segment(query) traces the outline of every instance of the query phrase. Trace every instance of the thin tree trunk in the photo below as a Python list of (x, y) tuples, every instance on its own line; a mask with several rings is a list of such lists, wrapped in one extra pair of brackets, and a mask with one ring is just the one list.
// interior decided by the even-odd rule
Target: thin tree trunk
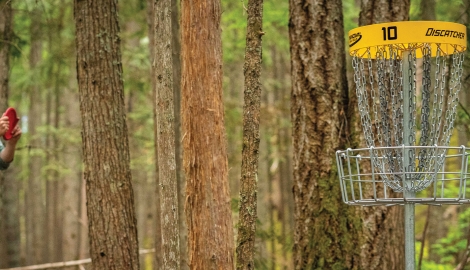
[(27, 252), (26, 263), (29, 264), (43, 263), (45, 259), (45, 255), (47, 250), (44, 239), (45, 225), (45, 218), (43, 180), (41, 176), (42, 159), (38, 152), (43, 149), (42, 142), (38, 135), (38, 127), (43, 124), (41, 120), (42, 108), (41, 87), (39, 87), (41, 80), (40, 76), (39, 65), (42, 59), (42, 33), (41, 24), (42, 12), (36, 4), (31, 15), (31, 24), (30, 28), (31, 38), (31, 45), (29, 61), (33, 76), (32, 81), (37, 82), (30, 88), (30, 103), (28, 121), (28, 129), (30, 145), (29, 176), (28, 185), (25, 196), (26, 202), (26, 244)]
[(222, 61), (220, 21), (221, 9), (219, 0), (182, 0), (182, 108), (184, 156), (183, 160), (186, 176), (186, 205), (185, 209), (189, 234), (189, 264), (191, 269), (221, 269), (228, 270), (234, 268), (233, 259), (233, 230), (228, 182), (228, 170), (224, 121), (224, 111), (222, 99)]
[[(0, 245), (0, 268), (14, 267), (20, 265), (20, 241), (19, 208), (19, 197), (18, 182), (12, 173), (13, 167), (9, 170), (0, 174), (0, 243), (5, 243)], [(13, 15), (11, 1), (5, 0), (1, 0), (0, 3), (0, 111), (3, 112), (8, 106), (9, 85), (10, 57), (10, 51), (13, 33), (12, 29)]]
[(237, 256), (237, 269), (254, 269), (255, 234), (256, 230), (257, 212), (257, 183), (259, 156), (259, 147), (260, 137), (259, 130), (261, 98), (261, 89), (260, 80), (262, 53), (262, 28), (263, 0), (249, 0), (247, 10), (248, 13), (244, 70), (245, 80), (243, 117), (243, 139), (240, 194), (239, 222), (237, 246), (236, 252)]
[[(154, 241), (154, 245), (156, 250), (154, 258), (154, 268), (156, 269), (160, 267), (163, 262), (162, 255), (162, 233), (160, 215), (161, 208), (160, 207), (160, 196), (159, 192), (155, 189), (154, 196), (154, 202), (156, 206), (155, 213)], [(149, 43), (149, 47), (151, 63), (155, 62), (155, 51), (156, 47), (155, 32), (155, 17), (156, 11), (154, 7), (155, 1), (153, 0), (147, 0), (147, 15), (148, 33), (150, 41)], [(157, 164), (158, 158), (158, 145), (157, 141), (158, 135), (158, 130), (156, 129), (157, 117), (157, 106), (156, 102), (152, 102), (153, 108), (154, 132), (154, 142), (155, 160)], [(155, 101), (157, 97), (157, 80), (156, 76), (155, 65), (152, 64), (151, 69), (150, 78), (151, 76), (152, 90), (153, 100)], [(159, 170), (158, 166), (155, 166), (155, 186), (159, 187)]]
[[(48, 247), (47, 261), (52, 262), (63, 261), (63, 255), (62, 240), (63, 234), (63, 217), (62, 213), (63, 206), (60, 194), (63, 189), (63, 181), (59, 180), (58, 170), (51, 170), (46, 172), (46, 215), (47, 219), (46, 226), (46, 236)], [(49, 67), (47, 87), (47, 95), (46, 126), (47, 130), (45, 147), (46, 151), (46, 157), (45, 162), (49, 168), (53, 164), (58, 164), (59, 158), (59, 142), (56, 132), (51, 131), (59, 129), (59, 124), (60, 116), (59, 112), (60, 108), (60, 81), (62, 81), (62, 61), (57, 62)], [(59, 14), (55, 24), (52, 27), (53, 30), (48, 32), (48, 49), (53, 56), (59, 57), (63, 43), (61, 37), (65, 12), (65, 5), (59, 8)]]
[[(421, 270), (424, 253), (426, 247), (426, 243), (428, 232), (428, 228), (430, 223), (431, 213), (433, 212), (430, 205), (427, 205), (426, 208), (427, 208), (425, 218), (425, 222), (421, 238), (421, 244), (419, 253), (418, 266), (418, 270)], [(436, 21), (436, 14), (435, 10), (436, 4), (436, 0), (420, 0), (420, 9), (421, 11), (420, 16), (421, 20), (428, 21)], [(459, 140), (463, 138), (465, 142), (458, 145), (462, 145), (466, 144), (466, 140), (466, 135), (459, 132)], [(460, 91), (460, 95), (465, 95), (465, 91)], [(461, 96), (461, 100), (464, 99), (464, 96)]]
[(289, 25), (292, 71), (292, 114), (294, 147), (293, 151), (295, 218), (294, 243), (294, 264), (297, 269), (359, 269), (360, 220), (356, 213), (356, 209), (343, 203), (334, 160), (335, 151), (345, 147), (346, 138), (345, 113), (348, 109), (348, 90), (346, 77), (344, 35), (341, 0), (316, 2), (301, 0), (290, 0), (290, 20)]
[(79, 219), (80, 225), (79, 236), (79, 259), (90, 258), (89, 254), (88, 227), (88, 219), (86, 201), (86, 181), (83, 170), (80, 176), (80, 198)]
[(181, 270), (189, 270), (188, 253), (188, 236), (187, 227), (184, 210), (185, 198), (185, 190), (186, 186), (183, 168), (182, 167), (182, 159), (183, 151), (182, 153), (181, 132), (182, 128), (181, 121), (181, 41), (180, 18), (179, 1), (171, 1), (172, 5), (172, 13), (171, 13), (173, 32), (172, 31), (173, 65), (173, 82), (174, 96), (175, 142), (176, 174), (178, 185), (178, 210), (180, 230), (179, 234), (180, 236), (180, 256), (181, 262), (180, 264)]
[[(62, 190), (63, 202), (63, 213), (62, 218), (63, 222), (62, 241), (61, 245), (63, 252), (63, 259), (66, 261), (80, 259), (80, 242), (82, 238), (87, 238), (86, 234), (82, 234), (83, 223), (81, 220), (81, 213), (80, 208), (82, 179), (81, 162), (81, 149), (79, 143), (67, 142), (63, 145), (63, 158), (67, 163), (67, 167), (71, 172), (61, 179), (63, 183)], [(80, 130), (80, 122), (79, 99), (77, 91), (73, 86), (65, 87), (62, 97), (62, 103), (67, 109), (64, 113), (64, 128), (71, 130)], [(71, 75), (77, 78), (73, 71)]]
[[(269, 224), (268, 231), (269, 239), (268, 243), (270, 252), (269, 257), (269, 269), (275, 270), (276, 266), (276, 245), (275, 222), (275, 217), (274, 213), (275, 209), (274, 201), (273, 197), (274, 197), (273, 185), (274, 179), (274, 173), (272, 173), (271, 168), (273, 162), (272, 145), (268, 139), (267, 152), (267, 156), (266, 160), (267, 164), (266, 168), (266, 172), (268, 183), (267, 192), (268, 190), (268, 204)], [(269, 97), (273, 93), (269, 92), (268, 95), (268, 100), (267, 102), (268, 106), (273, 106), (272, 101)], [(269, 127), (267, 130), (268, 138), (272, 137), (272, 128)]]
[(174, 107), (172, 40), (172, 22), (171, 13), (172, 11), (171, 0), (155, 0), (155, 36), (159, 36), (155, 40), (156, 47), (154, 61), (154, 76), (156, 76), (156, 95), (157, 119), (155, 129), (157, 131), (159, 177), (160, 182), (157, 188), (160, 196), (160, 219), (162, 223), (162, 240), (163, 262), (161, 266), (164, 269), (180, 269), (179, 228), (178, 201), (177, 176), (176, 178), (175, 142)]
[(74, 12), (76, 28), (77, 65), (80, 100), (80, 108), (82, 119), (82, 130), (84, 169), (84, 176), (86, 183), (90, 246), (90, 254), (92, 261), (92, 269), (139, 269), (138, 244), (133, 192), (131, 179), (128, 136), (124, 104), (118, 16), (117, 1), (109, 0), (104, 1), (76, 0), (74, 4)]

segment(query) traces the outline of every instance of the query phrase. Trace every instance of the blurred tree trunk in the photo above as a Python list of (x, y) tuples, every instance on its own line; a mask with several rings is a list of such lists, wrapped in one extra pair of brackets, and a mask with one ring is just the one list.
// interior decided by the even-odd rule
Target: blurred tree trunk
[[(150, 58), (152, 62), (150, 76), (151, 80), (153, 99), (151, 100), (156, 100), (157, 96), (157, 84), (156, 77), (153, 75), (156, 74), (155, 69), (155, 65), (153, 65), (155, 58), (155, 51), (156, 45), (155, 34), (155, 17), (156, 11), (154, 6), (155, 4), (155, 0), (147, 0), (147, 14), (148, 34), (150, 42), (149, 43)], [(156, 206), (155, 212), (154, 245), (156, 250), (154, 258), (154, 268), (156, 269), (160, 267), (163, 263), (162, 252), (162, 235), (160, 215), (161, 208), (160, 207), (161, 202), (159, 193), (154, 190), (154, 202)], [(158, 130), (156, 129), (157, 115), (157, 106), (156, 102), (152, 102), (153, 110), (154, 132), (154, 139), (155, 159), (156, 163), (158, 159), (158, 142), (157, 144)], [(158, 187), (159, 185), (159, 170), (157, 163), (155, 167), (155, 186)]]
[(345, 149), (346, 135), (345, 114), (348, 110), (348, 90), (346, 77), (344, 35), (342, 11), (342, 4), (340, 0), (327, 1), (319, 3), (303, 0), (290, 0), (290, 19), (289, 26), (292, 72), (292, 104), (291, 113), (293, 125), (293, 151), (295, 218), (294, 243), (294, 264), (297, 269), (360, 269), (359, 253), (361, 221), (354, 208), (343, 203), (335, 165), (334, 154), (337, 149)]
[[(62, 178), (63, 183), (62, 188), (62, 197), (67, 198), (63, 202), (63, 234), (62, 239), (63, 259), (66, 261), (80, 259), (79, 253), (80, 247), (80, 238), (87, 238), (87, 235), (82, 235), (80, 232), (83, 227), (83, 223), (80, 216), (80, 200), (82, 176), (81, 165), (81, 149), (79, 143), (68, 142), (63, 145), (63, 159), (67, 161), (67, 166), (71, 173)], [(64, 113), (64, 127), (68, 130), (73, 130), (79, 132), (80, 126), (80, 114), (78, 93), (71, 87), (66, 87), (62, 99), (62, 103), (67, 109)]]
[(10, 49), (12, 45), (13, 31), (13, 12), (10, 0), (0, 0), (0, 110), (2, 113), (6, 110), (8, 101), (9, 90), (10, 56)]
[(123, 93), (122, 65), (121, 60), (117, 1), (109, 0), (99, 2), (86, 0), (75, 0), (74, 5), (74, 12), (76, 27), (76, 38), (78, 81), (80, 97), (80, 108), (82, 119), (82, 132), (84, 163), (84, 176), (86, 181), (87, 197), (87, 209), (89, 226), (90, 254), (92, 261), (92, 269), (139, 269), (138, 244), (133, 192), (131, 181), (129, 146)]
[(40, 63), (42, 59), (42, 29), (41, 24), (42, 12), (38, 4), (35, 4), (31, 16), (31, 23), (30, 30), (31, 44), (29, 62), (32, 75), (31, 81), (34, 82), (30, 88), (29, 96), (30, 102), (28, 117), (28, 130), (30, 146), (29, 175), (25, 197), (26, 201), (26, 255), (26, 264), (35, 264), (45, 262), (47, 249), (46, 242), (44, 238), (45, 228), (45, 217), (44, 200), (43, 179), (41, 175), (41, 169), (43, 165), (43, 159), (40, 155), (40, 151), (44, 149), (41, 138), (38, 134), (38, 127), (42, 125), (43, 104), (40, 72)]
[[(439, 256), (434, 253), (434, 249), (431, 248), (433, 244), (435, 244), (438, 239), (445, 236), (447, 226), (446, 222), (431, 222), (431, 219), (438, 217), (442, 217), (447, 207), (445, 206), (439, 207), (435, 207), (429, 205), (425, 206), (427, 209), (425, 216), (425, 223), (422, 235), (421, 236), (421, 245), (419, 254), (418, 265), (418, 269), (421, 269), (425, 249), (428, 248), (429, 252), (427, 257), (434, 260), (435, 262), (439, 262)], [(425, 20), (436, 21), (436, 0), (420, 0), (420, 19)], [(459, 145), (465, 145), (466, 143), (466, 132), (458, 132), (459, 140), (465, 141), (465, 142), (459, 142)], [(465, 91), (460, 91), (460, 100), (465, 100)], [(435, 69), (435, 66), (430, 68)]]
[[(129, 132), (130, 158), (132, 166), (131, 167), (132, 183), (134, 192), (137, 221), (138, 239), (140, 249), (153, 247), (152, 233), (149, 234), (146, 228), (149, 215), (154, 216), (153, 211), (154, 207), (148, 207), (148, 203), (145, 199), (150, 187), (147, 181), (147, 172), (142, 168), (141, 164), (138, 160), (143, 155), (142, 148), (142, 140), (138, 138), (139, 135), (135, 136), (133, 132), (138, 130), (141, 124), (138, 118), (132, 117), (133, 113), (135, 115), (143, 105), (145, 106), (150, 103), (143, 104), (138, 101), (142, 94), (131, 86), (132, 91), (125, 91), (125, 97), (126, 111), (127, 115), (131, 117), (127, 117), (127, 124)], [(137, 17), (125, 21), (123, 35), (123, 52), (127, 51), (131, 51), (140, 46), (139, 34), (142, 30)], [(140, 265), (145, 265), (146, 256), (140, 256)], [(131, 10), (136, 13), (141, 12), (133, 6), (129, 5)], [(128, 79), (132, 79), (132, 75), (128, 75)], [(127, 60), (123, 58), (123, 63)], [(149, 88), (148, 93), (151, 93)]]
[(233, 228), (230, 204), (230, 197), (228, 181), (228, 170), (224, 121), (224, 111), (222, 97), (222, 61), (220, 21), (221, 11), (219, 0), (182, 0), (182, 116), (183, 124), (183, 160), (186, 176), (186, 205), (185, 209), (189, 234), (189, 265), (191, 269), (233, 269)]
[(178, 203), (178, 185), (176, 175), (175, 145), (174, 104), (173, 74), (172, 21), (171, 13), (172, 9), (171, 0), (156, 0), (155, 5), (155, 36), (159, 36), (155, 40), (155, 57), (153, 62), (156, 81), (156, 100), (155, 98), (157, 119), (155, 123), (155, 130), (157, 130), (158, 158), (159, 177), (160, 182), (157, 188), (160, 199), (160, 216), (162, 233), (161, 236), (162, 240), (163, 264), (159, 266), (163, 269), (180, 269), (179, 224)]
[[(11, 168), (0, 175), (0, 243), (5, 243), (0, 245), (0, 268), (17, 267), (20, 263), (20, 241), (19, 198), (18, 181), (15, 174), (12, 174), (13, 168)], [(9, 86), (10, 56), (10, 51), (13, 33), (12, 26), (13, 18), (13, 14), (11, 5), (11, 1), (5, 0), (1, 0), (0, 3), (0, 112), (4, 112), (8, 106)]]
[[(366, 207), (359, 210), (363, 217), (363, 242), (361, 252), (361, 265), (363, 269), (382, 269), (386, 270), (397, 269), (403, 269), (404, 265), (404, 214), (402, 206), (384, 207)], [(407, 21), (409, 18), (410, 0), (361, 0), (361, 10), (359, 18), (359, 25), (361, 26), (378, 23), (398, 21)], [(364, 146), (365, 142), (361, 130), (360, 121), (354, 121), (350, 120), (350, 123), (356, 123), (354, 129), (359, 136), (354, 140), (357, 145)], [(357, 110), (357, 101), (354, 87), (351, 91), (351, 103), (356, 113), (354, 119), (360, 119)]]
[[(87, 202), (86, 195), (86, 178), (85, 180), (83, 168), (80, 177), (81, 177), (80, 186), (80, 203), (79, 207), (80, 211), (79, 212), (80, 225), (79, 236), (80, 234), (79, 241), (80, 241), (79, 246), (79, 259), (84, 259), (90, 257), (90, 250), (89, 246), (90, 244), (88, 240), (89, 239), (88, 226), (88, 218), (86, 200)], [(83, 157), (83, 152), (82, 155)]]
[(237, 247), (236, 251), (237, 259), (237, 269), (254, 269), (255, 236), (257, 217), (257, 190), (260, 136), (259, 131), (260, 120), (261, 90), (260, 80), (262, 53), (262, 28), (263, 0), (249, 0), (247, 10), (247, 28), (244, 71), (245, 79), (243, 119), (243, 139), (240, 193), (239, 221)]
[(274, 46), (271, 51), (273, 62), (273, 79), (275, 82), (274, 91), (276, 95), (276, 110), (277, 114), (275, 124), (277, 127), (277, 144), (279, 164), (278, 166), (279, 182), (279, 217), (281, 224), (281, 234), (279, 240), (282, 247), (282, 264), (284, 270), (292, 266), (292, 260), (289, 259), (288, 254), (289, 249), (287, 245), (289, 240), (293, 238), (293, 226), (290, 225), (293, 218), (292, 181), (292, 173), (290, 160), (292, 151), (289, 150), (291, 134), (290, 135), (290, 127), (286, 124), (290, 121), (284, 117), (289, 115), (289, 88), (286, 82), (285, 75), (290, 68), (286, 66), (286, 62), (283, 55)]
[[(63, 81), (63, 71), (65, 70), (62, 61), (54, 61), (48, 67), (46, 87), (47, 88), (46, 101), (46, 139), (45, 145), (46, 153), (45, 164), (50, 169), (45, 172), (46, 184), (46, 209), (47, 213), (46, 232), (45, 238), (47, 239), (48, 249), (47, 261), (52, 262), (63, 261), (63, 233), (64, 227), (62, 226), (64, 218), (62, 194), (64, 181), (59, 178), (58, 168), (61, 155), (59, 143), (58, 134), (60, 119), (60, 113), (61, 81)], [(61, 36), (63, 32), (64, 19), (67, 6), (63, 5), (58, 8), (58, 14), (56, 18), (49, 20), (47, 35), (48, 41), (48, 49), (51, 59), (59, 59), (63, 58), (62, 52), (63, 44), (63, 40)]]
[(420, 18), (421, 20), (430, 21), (435, 21), (436, 19), (436, 14), (435, 10), (436, 6), (436, 0), (421, 0), (420, 3)]

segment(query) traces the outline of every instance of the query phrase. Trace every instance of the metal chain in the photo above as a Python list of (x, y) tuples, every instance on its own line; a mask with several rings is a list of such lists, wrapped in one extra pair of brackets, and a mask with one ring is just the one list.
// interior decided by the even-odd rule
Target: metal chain
[[(443, 54), (438, 43), (434, 48), (429, 44), (423, 44), (421, 49), (423, 57), (421, 62), (417, 60), (416, 48), (407, 48), (411, 51), (404, 60), (401, 49), (396, 46), (390, 45), (374, 48), (373, 53), (370, 47), (363, 56), (354, 55), (352, 59), (360, 117), (366, 143), (368, 147), (381, 147), (372, 151), (371, 157), (373, 166), (380, 174), (385, 184), (396, 191), (401, 191), (405, 188), (412, 191), (418, 191), (427, 187), (435, 179), (435, 174), (426, 173), (444, 167), (445, 149), (430, 146), (447, 146), (454, 126), (458, 102), (458, 96), (461, 86), (461, 78), (463, 71), (463, 54), (455, 52), (451, 57), (452, 65), (447, 64), (449, 57)], [(404, 169), (403, 151), (396, 147), (402, 145), (406, 142), (412, 147), (406, 147), (407, 165)], [(417, 90), (417, 70), (422, 69), (422, 87)], [(403, 122), (405, 110), (403, 103), (407, 106), (407, 123)], [(405, 187), (401, 172), (405, 170), (407, 180)], [(404, 137), (404, 130), (410, 130), (408, 137)], [(418, 145), (423, 147), (413, 150), (418, 138)], [(410, 99), (405, 103), (403, 99), (406, 95)], [(407, 64), (407, 70), (403, 70), (404, 64)], [(435, 62), (431, 60), (435, 53)], [(409, 85), (404, 85), (405, 78)]]

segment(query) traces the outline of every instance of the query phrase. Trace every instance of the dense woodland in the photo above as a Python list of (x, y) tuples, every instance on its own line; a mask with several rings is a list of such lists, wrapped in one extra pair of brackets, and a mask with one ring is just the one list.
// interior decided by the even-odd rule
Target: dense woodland
[[(285, 0), (221, 0), (154, 0), (116, 1), (0, 0), (0, 112), (11, 106), (19, 111), (23, 135), (17, 146), (14, 163), (0, 176), (0, 269), (88, 259), (66, 269), (232, 269), (303, 269), (403, 269), (402, 207), (352, 207), (342, 203), (333, 153), (337, 150), (363, 145), (357, 112), (351, 63), (345, 44), (348, 31), (354, 27), (382, 22), (410, 20), (440, 20), (470, 24), (470, 0), (339, 0), (325, 1)], [(440, 207), (416, 206), (416, 262), (419, 269), (470, 269), (470, 208), (464, 205)], [(462, 90), (452, 145), (468, 145), (470, 130), (470, 95)], [(470, 83), (470, 67), (466, 67), (462, 81), (465, 91)]]

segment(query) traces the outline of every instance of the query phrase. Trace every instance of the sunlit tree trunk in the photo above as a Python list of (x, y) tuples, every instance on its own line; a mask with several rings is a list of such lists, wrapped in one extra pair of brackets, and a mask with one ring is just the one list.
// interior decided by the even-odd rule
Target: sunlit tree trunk
[[(380, 206), (359, 209), (363, 217), (363, 232), (361, 254), (361, 265), (363, 269), (403, 269), (404, 265), (404, 230), (403, 207), (399, 206), (390, 207)], [(409, 19), (410, 2), (399, 0), (362, 0), (359, 21), (360, 26), (386, 22), (401, 21), (405, 21)], [(349, 121), (356, 124), (355, 131), (361, 134), (354, 142), (361, 146), (365, 146), (365, 143), (360, 125), (360, 121)], [(355, 119), (359, 119), (357, 111), (357, 102), (355, 94), (351, 94), (353, 107), (356, 112)]]
[[(156, 100), (157, 90), (155, 72), (155, 66), (153, 65), (155, 54), (156, 43), (155, 36), (155, 17), (156, 11), (154, 7), (155, 1), (153, 0), (147, 0), (147, 19), (149, 42), (149, 47), (151, 63), (151, 71), (149, 75), (151, 79), (151, 83), (152, 89), (153, 100)], [(160, 198), (159, 194), (155, 189), (154, 196), (154, 202), (156, 205), (155, 213), (153, 213), (155, 222), (154, 227), (154, 246), (156, 250), (154, 258), (154, 267), (155, 269), (161, 266), (163, 261), (162, 256), (162, 240), (161, 236), (162, 232), (161, 228), (160, 211)], [(157, 143), (158, 131), (155, 124), (154, 125), (154, 142), (155, 160), (157, 163), (158, 157), (158, 145)], [(157, 106), (156, 102), (152, 102), (153, 116), (154, 124), (157, 122)], [(154, 176), (156, 187), (159, 183), (159, 170), (158, 166), (155, 166)]]
[(228, 177), (228, 170), (224, 121), (224, 111), (222, 99), (222, 61), (220, 21), (221, 11), (219, 0), (182, 0), (182, 109), (183, 131), (183, 160), (186, 176), (186, 202), (185, 209), (189, 234), (188, 235), (189, 265), (191, 269), (233, 269), (233, 229), (230, 204)]
[(248, 11), (246, 43), (244, 73), (245, 77), (244, 103), (243, 114), (243, 137), (242, 160), (240, 191), (240, 203), (238, 235), (236, 252), (237, 256), (237, 269), (254, 269), (255, 237), (257, 217), (257, 190), (260, 136), (259, 131), (260, 120), (261, 90), (260, 80), (262, 53), (261, 38), (263, 34), (262, 29), (263, 0), (249, 0), (247, 9)]
[(348, 206), (342, 202), (334, 156), (335, 151), (345, 147), (346, 137), (345, 118), (348, 102), (348, 90), (346, 78), (344, 35), (342, 11), (342, 4), (340, 0), (317, 2), (302, 0), (290, 0), (290, 19), (289, 26), (292, 72), (292, 102), (291, 113), (293, 125), (293, 151), (295, 219), (294, 242), (294, 264), (296, 269), (359, 269), (360, 237), (360, 220), (356, 213), (356, 208)]
[(77, 67), (80, 98), (80, 108), (82, 120), (82, 130), (84, 171), (87, 193), (87, 209), (89, 226), (90, 254), (92, 261), (92, 269), (139, 269), (138, 245), (133, 192), (131, 180), (128, 136), (124, 104), (118, 16), (117, 1), (109, 0), (103, 1), (75, 0), (74, 5), (74, 13), (76, 28)]
[(172, 9), (171, 0), (155, 0), (155, 34), (158, 38), (155, 39), (154, 75), (156, 78), (156, 100), (155, 98), (157, 119), (155, 129), (157, 130), (158, 158), (159, 178), (160, 182), (157, 188), (160, 199), (160, 215), (162, 234), (161, 233), (162, 240), (163, 262), (160, 267), (163, 269), (180, 269), (179, 228), (178, 199), (178, 186), (176, 174), (175, 145), (174, 100), (173, 77), (172, 22), (171, 13)]

